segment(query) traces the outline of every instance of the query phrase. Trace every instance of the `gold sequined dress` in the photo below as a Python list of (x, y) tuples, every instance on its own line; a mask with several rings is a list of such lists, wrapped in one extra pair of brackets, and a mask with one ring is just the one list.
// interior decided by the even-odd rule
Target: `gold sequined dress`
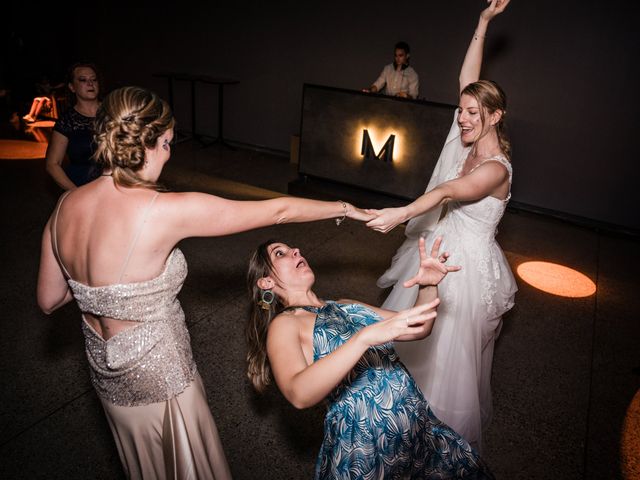
[[(227, 479), (231, 477), (214, 420), (208, 406), (202, 382), (193, 359), (183, 311), (177, 297), (187, 275), (187, 264), (182, 252), (176, 248), (170, 254), (161, 273), (155, 278), (139, 282), (101, 286), (89, 286), (72, 279), (61, 261), (70, 287), (81, 311), (100, 317), (139, 322), (137, 326), (122, 331), (105, 341), (83, 317), (82, 325), (92, 381), (105, 411), (126, 475), (133, 479)], [(124, 269), (156, 196), (149, 205), (125, 261)], [(59, 260), (55, 231), (61, 200), (53, 224), (53, 246)]]

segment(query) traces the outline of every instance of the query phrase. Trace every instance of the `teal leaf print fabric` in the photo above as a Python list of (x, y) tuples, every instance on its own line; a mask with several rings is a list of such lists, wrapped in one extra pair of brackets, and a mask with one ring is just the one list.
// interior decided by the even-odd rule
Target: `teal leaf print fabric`
[[(315, 479), (349, 480), (358, 479), (374, 480), (387, 479), (490, 479), (494, 478), (480, 457), (463, 438), (435, 417), (413, 379), (399, 359), (391, 343), (369, 348), (351, 371), (327, 398), (328, 408), (324, 424), (324, 437), (316, 465)], [(381, 319), (375, 312), (359, 304), (340, 304), (329, 301), (323, 308), (305, 307), (308, 311), (316, 313), (313, 337), (314, 362), (336, 350), (362, 328)]]

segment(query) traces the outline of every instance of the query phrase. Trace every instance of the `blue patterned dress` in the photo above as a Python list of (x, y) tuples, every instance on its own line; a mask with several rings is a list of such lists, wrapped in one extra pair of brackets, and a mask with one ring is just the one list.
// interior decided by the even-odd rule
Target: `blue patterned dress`
[[(328, 410), (324, 424), (324, 439), (316, 464), (316, 479), (455, 479), (459, 478), (482, 479), (493, 478), (483, 461), (464, 439), (435, 417), (413, 379), (399, 359), (391, 343), (369, 348), (348, 375), (328, 396)], [(361, 305), (328, 302), (323, 308), (303, 307), (316, 315), (313, 337), (314, 362), (334, 351), (361, 329), (382, 319), (375, 312)]]

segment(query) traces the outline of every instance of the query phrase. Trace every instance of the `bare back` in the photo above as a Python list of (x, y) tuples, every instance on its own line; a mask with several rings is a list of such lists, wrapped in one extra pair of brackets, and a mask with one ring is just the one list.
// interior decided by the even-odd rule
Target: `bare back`
[[(54, 249), (67, 275), (77, 282), (90, 286), (100, 286), (139, 282), (151, 279), (159, 275), (175, 243), (166, 233), (166, 227), (161, 220), (162, 204), (161, 195), (152, 190), (140, 188), (116, 188), (111, 177), (103, 177), (87, 185), (73, 191), (62, 199), (52, 222), (52, 237)], [(136, 324), (136, 322), (100, 317), (85, 313), (84, 318), (105, 340), (119, 332)]]

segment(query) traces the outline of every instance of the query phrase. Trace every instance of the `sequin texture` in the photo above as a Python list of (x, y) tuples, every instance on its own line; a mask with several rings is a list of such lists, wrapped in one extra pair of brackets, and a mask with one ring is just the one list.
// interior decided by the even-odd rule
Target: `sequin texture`
[(147, 281), (96, 287), (91, 287), (69, 279), (68, 283), (82, 312), (122, 320), (135, 321), (141, 324), (120, 332), (106, 341), (87, 323), (83, 322), (86, 352), (91, 369), (92, 382), (100, 397), (118, 406), (138, 406), (167, 400), (181, 393), (194, 379), (196, 368), (192, 355), (189, 336), (183, 311), (177, 297), (187, 275), (187, 265), (183, 253), (176, 247), (168, 257), (164, 269), (160, 275)]

